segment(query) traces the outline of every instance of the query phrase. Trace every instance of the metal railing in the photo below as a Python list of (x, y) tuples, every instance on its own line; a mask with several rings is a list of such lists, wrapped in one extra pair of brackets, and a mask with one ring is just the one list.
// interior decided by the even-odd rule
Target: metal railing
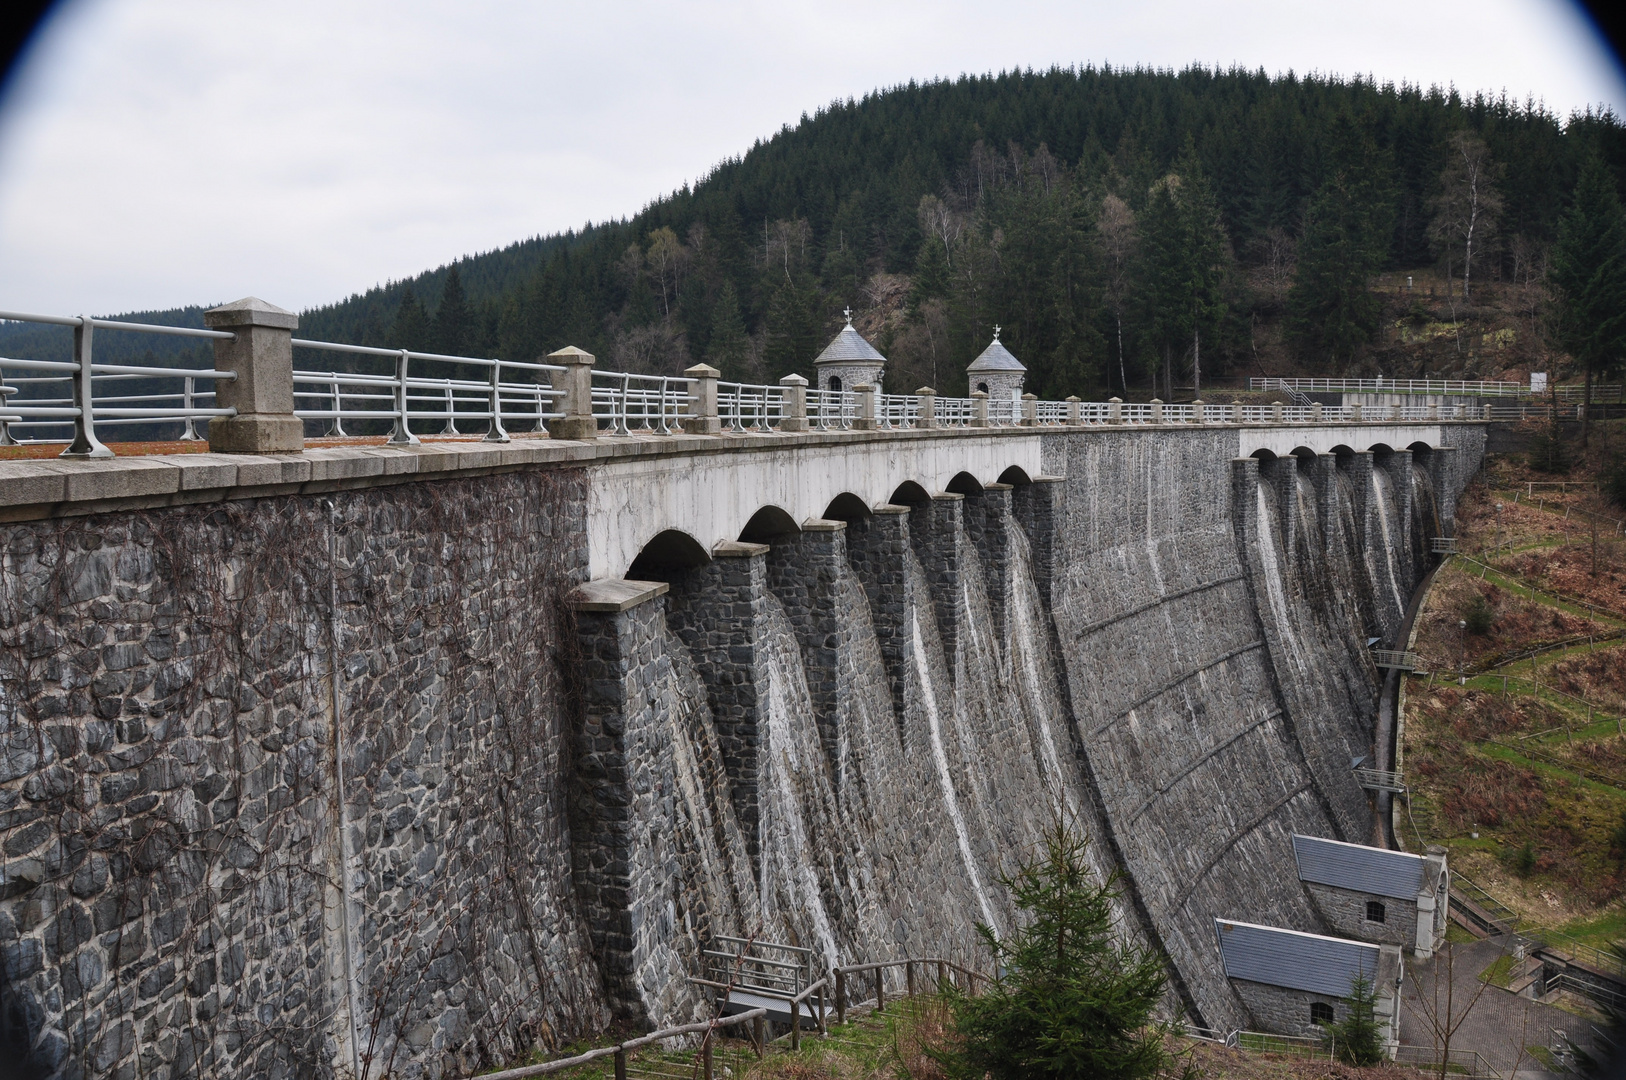
[(689, 379), (676, 376), (654, 376), (593, 370), (592, 374), (591, 403), (592, 413), (607, 434), (628, 436), (634, 434), (673, 434), (681, 430), (682, 418), (689, 413), (694, 398)]
[(1379, 377), (1369, 379), (1250, 377), (1248, 385), (1250, 390), (1348, 393), (1450, 395), (1485, 397), (1525, 397), (1531, 394), (1528, 384), (1510, 381), (1395, 379)]
[(897, 959), (838, 966), (832, 970), (835, 986), (835, 1008), (838, 1024), (844, 1023), (848, 1009), (869, 1002), (868, 996), (852, 1000), (853, 991), (867, 981), (873, 982), (875, 1009), (884, 1011), (886, 1003), (885, 972), (901, 969), (904, 973), (905, 995), (913, 997), (922, 990), (921, 980), (935, 972), (937, 988), (955, 984), (971, 994), (977, 994), (980, 984), (993, 981), (989, 975), (940, 957), (908, 957)]
[[(504, 373), (549, 374), (566, 370), (560, 366), (370, 347), (294, 338), (293, 348), (390, 360), (394, 368), (387, 373), (293, 370), (295, 415), (305, 420), (328, 420), (328, 436), (345, 437), (344, 421), (389, 421), (389, 444), (416, 445), (421, 441), (411, 429), (411, 421), (441, 421), (440, 435), (459, 435), (458, 422), (484, 421), (486, 441), (508, 442), (510, 428), (529, 423), (534, 431), (541, 431), (546, 420), (564, 415), (552, 407), (561, 393), (545, 382), (504, 380)], [(485, 369), (486, 379), (467, 378), (469, 369)]]
[(777, 428), (786, 415), (789, 393), (785, 388), (773, 386), (718, 382), (718, 413), (724, 430), (737, 432), (750, 431), (767, 431)]
[[(213, 389), (198, 390), (197, 381), (235, 381), (236, 373), (202, 369), (95, 363), (92, 355), (95, 328), (193, 338), (234, 340), (230, 332), (134, 323), (83, 316), (67, 317), (0, 311), (0, 319), (69, 327), (74, 332), (71, 361), (0, 358), (0, 445), (16, 443), (16, 430), (45, 435), (22, 442), (68, 442), (64, 456), (98, 458), (114, 456), (96, 435), (98, 426), (181, 422), (195, 439), (196, 420), (235, 415), (236, 409), (216, 407)], [(173, 391), (109, 393), (107, 384), (156, 379), (172, 382)], [(33, 373), (6, 380), (7, 370)]]
[[(597, 1048), (577, 1055), (545, 1063), (483, 1074), (482, 1080), (523, 1080), (575, 1068), (606, 1057), (614, 1057), (615, 1076), (623, 1077), (627, 1075), (628, 1056), (632, 1051), (670, 1039), (693, 1034), (704, 1034), (708, 1036), (706, 1047), (710, 1044), (709, 1037), (715, 1030), (749, 1022), (758, 1030), (766, 1009), (755, 1009), (724, 1017), (660, 1030), (610, 1046)], [(754, 1037), (758, 1056), (762, 1056), (761, 1037)], [(705, 1075), (710, 1076), (709, 1057), (703, 1064)]]
[(1403, 793), (1407, 790), (1401, 772), (1393, 770), (1383, 770), (1357, 767), (1353, 771), (1358, 785), (1367, 790)]

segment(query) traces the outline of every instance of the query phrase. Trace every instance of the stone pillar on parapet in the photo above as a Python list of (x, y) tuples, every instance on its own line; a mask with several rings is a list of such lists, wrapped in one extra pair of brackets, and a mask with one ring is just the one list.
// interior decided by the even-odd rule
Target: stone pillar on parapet
[(236, 379), (216, 382), (216, 406), (236, 409), (236, 415), (211, 418), (208, 429), (209, 446), (212, 452), (261, 454), (301, 452), (303, 448), (303, 421), (294, 415), (292, 333), (299, 323), (296, 314), (251, 297), (205, 311), (203, 320), (209, 329), (231, 332), (235, 338), (214, 340), (215, 370), (235, 372)]
[(809, 431), (807, 415), (806, 396), (808, 382), (804, 377), (793, 373), (782, 378), (779, 382), (783, 403), (779, 430), (790, 433)]
[(916, 426), (923, 429), (931, 429), (937, 426), (935, 402), (937, 392), (931, 387), (924, 387), (917, 389), (916, 394), (920, 400), (919, 413)]
[(717, 369), (703, 363), (686, 369), (684, 375), (695, 385), (689, 413), (682, 421), (683, 431), (688, 434), (715, 435), (721, 434), (721, 424), (718, 409), (718, 382), (721, 372)]
[(557, 374), (554, 387), (561, 392), (556, 404), (563, 416), (547, 422), (550, 438), (582, 440), (597, 438), (598, 426), (592, 410), (592, 372), (595, 359), (593, 355), (571, 345), (546, 356), (547, 363), (564, 367), (565, 371)]

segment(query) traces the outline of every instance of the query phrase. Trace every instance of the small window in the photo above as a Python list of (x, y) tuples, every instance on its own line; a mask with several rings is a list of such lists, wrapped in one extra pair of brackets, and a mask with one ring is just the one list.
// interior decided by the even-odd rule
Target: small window
[(977, 390), (982, 392), (987, 393), (989, 388), (987, 382), (979, 382), (977, 385)]
[(1311, 1022), (1315, 1024), (1331, 1024), (1335, 1022), (1335, 1014), (1333, 1006), (1324, 1002), (1312, 1002), (1310, 1006), (1310, 1014)]
[(842, 388), (842, 382), (839, 376), (831, 376), (829, 382), (829, 390), (832, 392), (841, 392)]
[(1386, 919), (1386, 913), (1385, 906), (1382, 902), (1376, 901), (1368, 901), (1366, 904), (1366, 920), (1375, 923), (1384, 923)]

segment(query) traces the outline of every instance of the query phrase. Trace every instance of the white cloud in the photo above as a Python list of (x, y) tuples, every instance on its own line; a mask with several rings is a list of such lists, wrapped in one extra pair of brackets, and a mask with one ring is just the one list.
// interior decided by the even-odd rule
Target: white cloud
[(1190, 62), (1350, 74), (1534, 96), (1559, 111), (1626, 102), (1619, 66), (1576, 8), (1550, 0), (1494, 0), (1426, 5), (1382, 0), (1355, 5), (1258, 0), (1249, 3), (867, 2), (390, 3), (289, 0), (273, 5), (207, 0), (71, 0), (51, 21), (0, 111), (0, 308), (107, 312), (258, 295), (288, 307), (305, 307), (513, 240), (627, 214), (827, 102), (917, 78), (1085, 62), (1180, 67)]

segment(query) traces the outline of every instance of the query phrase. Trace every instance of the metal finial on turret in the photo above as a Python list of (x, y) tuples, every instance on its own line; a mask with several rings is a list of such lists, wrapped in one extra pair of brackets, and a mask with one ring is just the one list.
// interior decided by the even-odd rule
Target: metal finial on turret
[(846, 328), (852, 328), (852, 320), (850, 307), (843, 308), (843, 313), (846, 319)]
[(994, 341), (998, 341), (1002, 327), (998, 324), (994, 324), (993, 328), (994, 334)]

